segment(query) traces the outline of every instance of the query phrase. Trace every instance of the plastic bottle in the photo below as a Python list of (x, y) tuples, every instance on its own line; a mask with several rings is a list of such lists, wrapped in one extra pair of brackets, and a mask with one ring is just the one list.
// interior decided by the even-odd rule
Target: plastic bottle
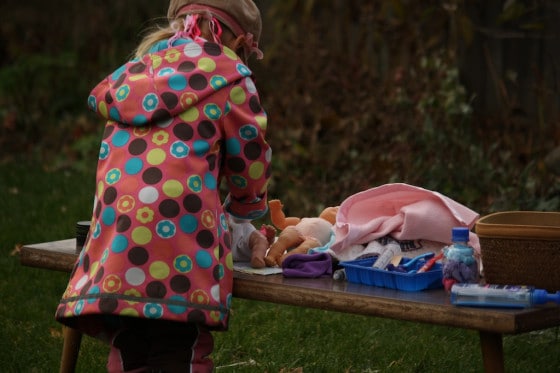
[(523, 308), (553, 302), (560, 304), (560, 291), (553, 293), (549, 293), (545, 290), (527, 286), (501, 285), (458, 284), (454, 284), (451, 289), (451, 303), (455, 305), (462, 306), (494, 307), (517, 308)]
[(479, 277), (478, 264), (474, 255), (474, 249), (468, 244), (469, 238), (469, 229), (465, 227), (454, 227), (452, 230), (452, 244), (443, 249), (444, 256), (443, 271), (443, 280), (446, 290), (450, 290), (451, 286), (456, 283), (478, 283)]
[(401, 250), (400, 245), (396, 242), (390, 242), (385, 245), (386, 249), (379, 255), (377, 259), (373, 264), (373, 268), (381, 269), (385, 269), (390, 262), (393, 257), (401, 254)]

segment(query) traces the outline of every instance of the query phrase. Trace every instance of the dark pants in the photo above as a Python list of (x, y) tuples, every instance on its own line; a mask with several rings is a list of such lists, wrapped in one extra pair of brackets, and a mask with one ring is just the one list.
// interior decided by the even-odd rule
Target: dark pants
[(213, 336), (205, 327), (196, 324), (154, 320), (138, 319), (126, 324), (115, 335), (112, 341), (107, 367), (109, 372), (164, 372), (168, 373), (181, 372), (190, 372), (195, 373), (211, 372), (213, 368), (213, 363), (209, 356), (213, 349)]

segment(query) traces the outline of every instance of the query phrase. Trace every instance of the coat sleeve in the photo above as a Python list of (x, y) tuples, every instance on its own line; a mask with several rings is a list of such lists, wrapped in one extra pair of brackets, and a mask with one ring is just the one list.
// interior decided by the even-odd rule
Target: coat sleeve
[(271, 149), (265, 138), (267, 127), (267, 116), (261, 105), (253, 80), (249, 77), (241, 79), (238, 83), (229, 87), (229, 95), (223, 123), (225, 136), (225, 149), (222, 168), (223, 174), (226, 180), (229, 192), (224, 205), (227, 212), (236, 217), (244, 219), (255, 219), (264, 215), (267, 211), (267, 189), (271, 173)]

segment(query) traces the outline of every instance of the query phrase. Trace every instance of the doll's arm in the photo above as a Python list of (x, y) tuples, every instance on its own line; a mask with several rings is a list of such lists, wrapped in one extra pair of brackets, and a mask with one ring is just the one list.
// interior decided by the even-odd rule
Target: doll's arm
[(280, 200), (276, 199), (274, 200), (270, 200), (268, 204), (269, 205), (269, 209), (271, 221), (276, 228), (283, 230), (289, 226), (294, 226), (298, 224), (301, 219), (297, 217), (286, 217), (282, 209), (283, 206)]

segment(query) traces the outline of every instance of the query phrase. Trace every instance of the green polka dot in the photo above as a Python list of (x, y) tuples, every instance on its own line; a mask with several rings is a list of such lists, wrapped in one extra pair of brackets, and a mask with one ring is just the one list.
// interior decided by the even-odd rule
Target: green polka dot
[(162, 261), (155, 261), (150, 265), (149, 270), (150, 275), (154, 278), (157, 279), (161, 280), (166, 278), (169, 276), (170, 270), (169, 266), (164, 262)]
[(206, 57), (202, 57), (198, 62), (198, 67), (202, 70), (209, 73), (214, 71), (216, 68), (216, 62), (211, 59)]
[(179, 116), (183, 121), (187, 122), (191, 122), (195, 121), (199, 118), (200, 114), (197, 108), (195, 107), (191, 107), (186, 111), (179, 115)]
[(261, 178), (264, 172), (264, 166), (262, 162), (256, 162), (252, 164), (251, 165), (249, 169), (249, 176), (253, 179), (257, 179)]
[(184, 192), (184, 188), (180, 181), (174, 180), (169, 180), (164, 183), (163, 187), (163, 191), (166, 196), (173, 198), (179, 197)]
[(144, 245), (150, 242), (152, 238), (152, 234), (150, 230), (148, 228), (144, 227), (138, 227), (133, 230), (132, 235), (132, 239), (136, 244), (140, 245)]
[(165, 161), (166, 155), (165, 151), (161, 149), (153, 149), (148, 153), (147, 158), (148, 163), (152, 165), (159, 165), (163, 163)]
[(233, 103), (238, 105), (243, 104), (246, 100), (246, 95), (244, 90), (240, 86), (236, 86), (231, 90), (230, 94), (230, 98)]

